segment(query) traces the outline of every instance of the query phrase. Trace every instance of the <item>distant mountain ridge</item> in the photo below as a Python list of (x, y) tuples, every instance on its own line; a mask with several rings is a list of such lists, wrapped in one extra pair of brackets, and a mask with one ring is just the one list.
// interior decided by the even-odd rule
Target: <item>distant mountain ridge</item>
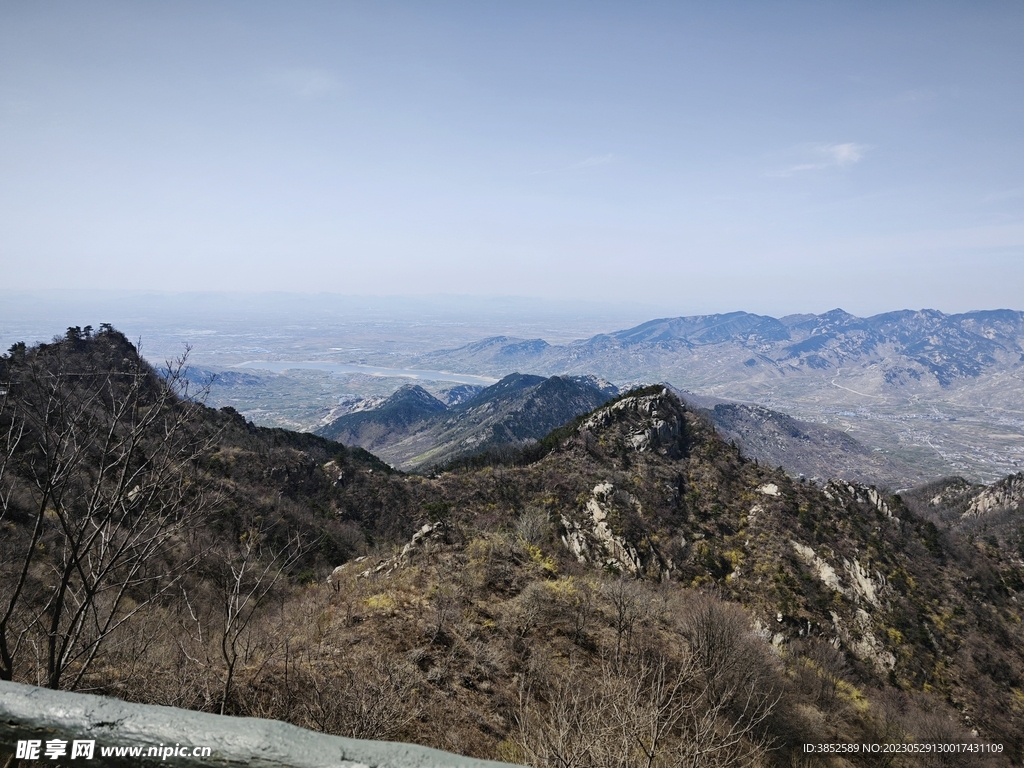
[(447, 405), (417, 385), (406, 385), (398, 390), (377, 407), (369, 410), (362, 410), (342, 416), (320, 430), (318, 434), (345, 444), (354, 444), (372, 451), (384, 446), (396, 432), (403, 432), (411, 426), (447, 410)]
[[(793, 368), (832, 370), (853, 362), (891, 362), (891, 381), (906, 376), (917, 379), (930, 374), (941, 386), (948, 386), (954, 379), (979, 376), (983, 370), (999, 364), (1010, 365), (1024, 361), (1024, 311), (991, 310), (949, 315), (935, 310), (903, 310), (861, 318), (837, 308), (821, 315), (803, 314), (776, 318), (744, 312), (658, 319), (630, 328), (553, 347), (540, 339), (524, 340), (501, 336), (421, 356), (422, 363), (468, 359), (478, 364), (489, 362), (489, 372), (500, 373), (503, 365), (523, 368), (523, 363), (532, 362), (540, 372), (578, 372), (584, 365), (602, 375), (614, 377), (630, 362), (656, 363), (652, 354), (697, 350), (702, 347), (728, 345), (750, 353), (741, 361), (748, 367), (769, 366), (783, 374)], [(626, 359), (617, 364), (604, 358), (621, 352)]]
[(468, 398), (448, 406), (417, 385), (402, 387), (377, 408), (344, 415), (317, 431), (318, 435), (370, 450), (396, 467), (410, 469), (443, 463), (458, 457), (501, 446), (518, 445), (537, 440), (581, 414), (601, 405), (618, 392), (615, 387), (592, 377), (545, 377), (514, 373)]
[(767, 407), (807, 422), (817, 422), (845, 431), (867, 446), (906, 463), (911, 469), (909, 481), (959, 474), (989, 483), (1024, 466), (1024, 311), (1001, 309), (949, 314), (934, 310), (902, 310), (861, 318), (839, 309), (820, 314), (796, 314), (778, 318), (746, 312), (655, 319), (633, 327), (557, 345), (504, 336), (413, 357), (403, 364), (414, 367), (464, 371), (499, 376), (513, 370), (541, 375), (594, 374), (625, 388), (653, 381), (667, 382), (679, 390)]

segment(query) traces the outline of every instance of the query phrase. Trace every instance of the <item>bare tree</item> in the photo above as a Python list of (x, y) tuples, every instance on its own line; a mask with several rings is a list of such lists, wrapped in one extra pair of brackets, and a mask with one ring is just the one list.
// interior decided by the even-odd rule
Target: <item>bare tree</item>
[(603, 680), (615, 680), (613, 700), (611, 706), (613, 719), (621, 733), (620, 743), (624, 747), (621, 764), (648, 767), (662, 764), (662, 756), (676, 734), (681, 720), (697, 703), (689, 694), (690, 685), (695, 675), (691, 664), (672, 664), (664, 657), (639, 657), (632, 660), (628, 670), (617, 657), (611, 665), (606, 662), (603, 671)]
[(520, 681), (515, 740), (528, 761), (535, 766), (566, 768), (600, 766), (610, 764), (603, 753), (608, 752), (618, 734), (609, 715), (609, 700), (604, 691), (601, 678), (594, 679), (575, 660), (562, 672), (545, 669), (533, 670)]
[(539, 546), (544, 543), (550, 528), (549, 514), (541, 508), (533, 507), (528, 507), (517, 517), (513, 525), (513, 531), (520, 540), (534, 546)]
[(620, 576), (616, 579), (602, 583), (602, 593), (612, 606), (612, 621), (616, 634), (615, 663), (620, 663), (623, 655), (631, 652), (633, 632), (638, 622), (650, 613), (650, 598), (647, 590), (634, 579), (624, 576)]
[(253, 649), (251, 644), (245, 643), (250, 626), (274, 588), (285, 573), (306, 551), (297, 535), (280, 548), (269, 546), (267, 540), (271, 528), (263, 519), (256, 519), (240, 536), (238, 551), (224, 554), (223, 589), (223, 623), (220, 635), (220, 650), (225, 666), (224, 681), (219, 714), (225, 714), (230, 700), (238, 664), (249, 660)]
[(713, 595), (700, 594), (691, 596), (680, 620), (682, 634), (687, 642), (687, 652), (700, 683), (699, 706), (688, 709), (681, 725), (688, 736), (680, 742), (678, 757), (680, 764), (696, 766), (731, 766), (754, 765), (774, 745), (764, 726), (775, 710), (782, 696), (782, 687), (776, 680), (772, 663), (762, 642), (751, 632), (749, 616), (737, 605), (724, 602)]
[(213, 437), (202, 434), (196, 414), (204, 406), (189, 394), (185, 353), (159, 378), (121, 334), (108, 327), (95, 337), (70, 328), (66, 340), (28, 350), (5, 360), (10, 380), (0, 408), (0, 427), (7, 439), (0, 465), (0, 495), (3, 519), (14, 529), (18, 549), (5, 559), (0, 587), (0, 679), (30, 678), (23, 669), (26, 643), (33, 642), (38, 650), (34, 681), (52, 688), (79, 688), (108, 638), (125, 622), (172, 587), (196, 556), (179, 551), (189, 524), (212, 503), (194, 463)]
[(762, 649), (763, 643), (752, 634), (749, 617), (739, 605), (724, 602), (712, 594), (690, 595), (680, 613), (679, 620), (680, 630), (697, 667), (703, 676), (710, 696), (716, 705), (721, 701), (728, 702), (731, 696), (739, 695), (750, 687), (771, 687), (762, 684), (766, 677), (766, 662)]
[(696, 768), (728, 768), (758, 765), (775, 744), (763, 726), (774, 711), (781, 697), (781, 692), (760, 690), (749, 682), (744, 688), (731, 691), (728, 701), (710, 692), (706, 685), (695, 699), (695, 705), (684, 708), (680, 717), (681, 736), (674, 745), (674, 764), (692, 766)]

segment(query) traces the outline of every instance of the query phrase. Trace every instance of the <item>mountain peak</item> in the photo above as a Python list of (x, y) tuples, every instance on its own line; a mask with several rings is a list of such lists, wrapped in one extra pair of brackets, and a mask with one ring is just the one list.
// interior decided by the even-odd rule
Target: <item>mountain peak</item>
[(578, 433), (591, 433), (604, 432), (616, 427), (623, 446), (640, 453), (647, 451), (657, 451), (674, 455), (679, 453), (680, 447), (679, 441), (683, 434), (685, 407), (678, 398), (665, 387), (657, 385), (631, 391), (598, 409), (579, 426)]
[(429, 412), (440, 412), (446, 410), (447, 406), (418, 384), (406, 384), (400, 388), (387, 399), (380, 407), (386, 407), (404, 404), (413, 405)]

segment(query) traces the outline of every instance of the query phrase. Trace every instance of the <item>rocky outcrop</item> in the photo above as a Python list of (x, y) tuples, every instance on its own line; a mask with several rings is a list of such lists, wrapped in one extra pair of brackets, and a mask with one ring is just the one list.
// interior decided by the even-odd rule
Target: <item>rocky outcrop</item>
[(368, 567), (364, 567), (369, 558), (362, 556), (334, 568), (327, 580), (327, 584), (337, 589), (350, 569), (356, 569), (357, 578), (367, 578), (378, 574), (388, 575), (399, 568), (409, 564), (417, 553), (428, 550), (433, 545), (447, 542), (448, 528), (443, 521), (424, 524), (403, 547), (399, 555), (375, 561)]
[(619, 490), (610, 482), (603, 482), (594, 487), (580, 514), (572, 519), (563, 514), (560, 519), (562, 530), (561, 541), (580, 563), (588, 563), (613, 571), (657, 580), (669, 578), (674, 569), (674, 563), (660, 551), (651, 538), (647, 536), (638, 541), (631, 541), (614, 530), (612, 524), (615, 519), (631, 514), (643, 517), (640, 501), (624, 490)]
[[(643, 564), (636, 548), (623, 538), (612, 532), (608, 520), (611, 502), (615, 493), (615, 486), (607, 482), (596, 485), (585, 508), (589, 515), (579, 522), (573, 522), (563, 516), (561, 520), (565, 533), (562, 537), (562, 541), (581, 563), (596, 562), (606, 567), (636, 575), (642, 572)], [(637, 501), (625, 493), (625, 501), (636, 506)]]
[(858, 658), (873, 665), (879, 674), (884, 674), (895, 668), (896, 658), (874, 634), (872, 620), (870, 614), (863, 609), (857, 609), (850, 623), (845, 622), (834, 610), (831, 614), (833, 624), (842, 643)]
[(895, 668), (896, 658), (875, 634), (873, 615), (875, 611), (889, 607), (882, 601), (891, 595), (887, 579), (880, 571), (867, 569), (859, 560), (843, 558), (839, 567), (834, 567), (823, 555), (816, 552), (812, 547), (792, 539), (791, 544), (798, 557), (828, 589), (833, 590), (854, 604), (852, 614), (834, 610), (830, 611), (831, 622), (835, 632), (834, 645), (847, 647), (852, 654), (875, 667), (878, 672), (883, 674)]
[(870, 505), (898, 524), (900, 519), (894, 516), (890, 507), (883, 494), (873, 487), (842, 481), (830, 481), (822, 491), (827, 498), (834, 500), (844, 498), (855, 503), (866, 504)]
[(970, 503), (967, 509), (963, 514), (963, 518), (980, 517), (995, 512), (1007, 511), (1020, 507), (1024, 502), (1024, 471), (1007, 477), (995, 483), (979, 493)]
[(668, 446), (679, 439), (682, 434), (682, 420), (669, 398), (669, 391), (663, 387), (659, 393), (624, 397), (597, 411), (580, 425), (580, 431), (596, 432), (606, 428), (618, 419), (625, 417), (631, 422), (632, 428), (627, 438), (630, 446), (639, 453), (656, 448)]

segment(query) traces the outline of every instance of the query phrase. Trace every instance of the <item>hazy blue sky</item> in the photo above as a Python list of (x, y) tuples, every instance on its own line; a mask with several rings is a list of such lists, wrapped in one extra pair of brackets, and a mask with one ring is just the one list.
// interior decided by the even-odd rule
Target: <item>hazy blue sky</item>
[(494, 294), (649, 302), (683, 314), (741, 309), (779, 314), (841, 307), (858, 314), (925, 306), (951, 311), (1024, 304), (1024, 2), (901, 3), (297, 2), (0, 2), (0, 284), (11, 287), (328, 291), (349, 294)]

